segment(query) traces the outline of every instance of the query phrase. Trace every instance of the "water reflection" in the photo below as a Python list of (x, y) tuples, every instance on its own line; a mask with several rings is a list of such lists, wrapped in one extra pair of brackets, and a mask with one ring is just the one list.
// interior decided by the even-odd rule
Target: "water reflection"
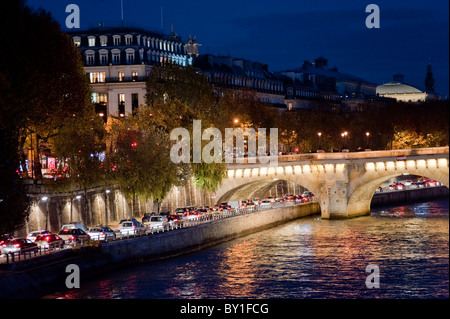
[[(208, 249), (170, 259), (141, 265), (82, 285), (82, 289), (54, 294), (47, 298), (343, 298), (449, 298), (449, 241), (448, 200), (432, 202), (374, 209), (371, 216), (348, 220), (330, 221), (315, 217), (305, 218), (271, 229), (218, 245)], [(381, 288), (369, 290), (365, 287), (366, 266), (373, 263), (380, 267)]]

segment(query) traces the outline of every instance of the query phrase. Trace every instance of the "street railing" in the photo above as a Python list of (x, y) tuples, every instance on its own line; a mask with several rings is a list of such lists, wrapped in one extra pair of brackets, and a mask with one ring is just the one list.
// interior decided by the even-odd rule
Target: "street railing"
[[(110, 242), (124, 240), (138, 237), (142, 237), (170, 231), (174, 231), (181, 229), (211, 222), (217, 220), (229, 218), (236, 216), (249, 214), (263, 210), (275, 209), (276, 208), (289, 207), (281, 203), (274, 203), (273, 207), (263, 208), (259, 206), (240, 208), (236, 208), (229, 210), (217, 211), (190, 219), (185, 219), (171, 223), (170, 222), (165, 224), (161, 227), (147, 227), (144, 229), (139, 229), (132, 231), (128, 231), (127, 234), (121, 234), (114, 239), (107, 241)], [(0, 264), (3, 263), (10, 264), (21, 261), (44, 255), (48, 255), (57, 251), (76, 248), (67, 244), (64, 248), (55, 247), (59, 244), (52, 245), (51, 244), (47, 247), (35, 247), (18, 252), (10, 253), (4, 253), (2, 257), (0, 257)], [(82, 247), (90, 244), (89, 241), (82, 244), (77, 244), (76, 247)], [(306, 204), (308, 203), (296, 203), (293, 205)], [(310, 203), (315, 201), (313, 199)]]

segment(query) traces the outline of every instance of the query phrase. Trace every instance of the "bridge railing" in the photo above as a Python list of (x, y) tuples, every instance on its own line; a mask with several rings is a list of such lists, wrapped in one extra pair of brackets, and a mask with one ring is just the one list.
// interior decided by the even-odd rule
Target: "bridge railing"
[[(267, 163), (282, 162), (292, 162), (312, 160), (327, 160), (350, 159), (378, 158), (381, 157), (396, 157), (405, 156), (424, 155), (445, 154), (449, 154), (449, 146), (444, 147), (421, 148), (407, 149), (387, 150), (354, 152), (344, 152), (322, 153), (311, 153), (287, 155), (273, 156), (266, 157)], [(235, 163), (228, 165), (230, 166), (244, 164), (260, 164), (257, 157), (243, 157), (235, 160)]]

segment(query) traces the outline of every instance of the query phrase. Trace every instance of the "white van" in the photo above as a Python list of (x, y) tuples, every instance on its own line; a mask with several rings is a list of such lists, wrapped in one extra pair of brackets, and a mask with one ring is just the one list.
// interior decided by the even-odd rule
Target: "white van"
[(85, 232), (87, 233), (89, 231), (88, 227), (81, 222), (71, 222), (73, 223), (68, 223), (63, 225), (61, 229), (61, 230), (68, 229), (81, 229)]

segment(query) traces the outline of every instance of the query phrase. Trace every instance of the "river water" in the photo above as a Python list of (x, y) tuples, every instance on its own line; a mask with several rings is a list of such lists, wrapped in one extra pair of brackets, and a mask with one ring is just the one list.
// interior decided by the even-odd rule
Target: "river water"
[[(129, 269), (107, 274), (94, 281), (82, 282), (81, 288), (52, 294), (44, 298), (119, 299), (192, 299), (201, 298), (222, 299), (226, 298), (241, 299), (296, 299), (311, 298), (316, 299), (355, 298), (449, 298), (449, 203), (447, 199), (399, 206), (376, 207), (370, 216), (347, 220), (322, 220), (317, 216), (304, 218), (267, 230), (199, 251), (169, 259), (139, 265)], [(379, 288), (367, 289), (366, 280), (377, 283), (370, 271), (366, 272), (367, 265), (376, 265), (379, 270)]]

